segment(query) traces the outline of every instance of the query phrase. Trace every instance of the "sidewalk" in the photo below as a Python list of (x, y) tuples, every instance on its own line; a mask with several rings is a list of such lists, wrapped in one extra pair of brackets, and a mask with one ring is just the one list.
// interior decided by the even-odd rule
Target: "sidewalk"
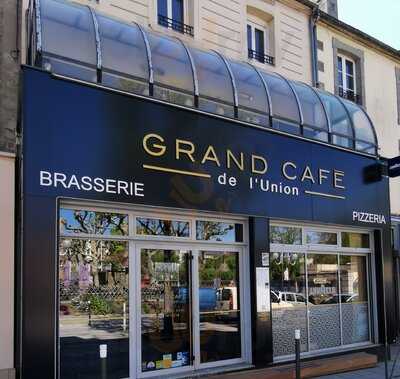
[[(385, 379), (385, 366), (384, 362), (379, 362), (378, 366), (373, 368), (354, 371), (338, 374), (334, 374), (326, 376), (319, 377), (316, 379)], [(388, 363), (389, 379), (393, 365), (393, 363), (397, 356), (400, 352), (400, 345), (392, 345), (391, 350), (392, 360)], [(400, 378), (400, 354), (396, 363), (392, 378), (390, 379)]]

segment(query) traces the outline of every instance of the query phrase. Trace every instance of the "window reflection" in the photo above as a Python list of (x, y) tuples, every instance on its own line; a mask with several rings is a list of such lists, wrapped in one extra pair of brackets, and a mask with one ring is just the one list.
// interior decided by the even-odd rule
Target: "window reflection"
[(200, 321), (200, 359), (202, 363), (237, 358), (241, 358), (240, 315), (239, 290), (239, 254), (236, 252), (220, 252), (202, 251), (199, 256), (199, 295)]
[[(293, 338), (295, 328), (301, 330), (301, 351), (313, 351), (370, 341), (370, 305), (367, 266), (368, 256), (359, 254), (338, 251), (338, 232), (333, 232), (305, 229), (305, 241), (302, 241), (302, 227), (271, 225), (269, 237), (272, 250), (270, 254), (270, 292), (274, 356), (294, 355)], [(370, 248), (370, 237), (369, 233), (341, 232), (341, 246), (349, 249)], [(332, 245), (329, 249), (333, 253), (316, 253), (317, 245)], [(279, 251), (279, 245), (285, 245), (285, 252)]]
[(190, 223), (187, 221), (165, 220), (161, 219), (157, 219), (138, 217), (136, 220), (136, 233), (140, 235), (155, 235), (162, 236), (185, 237), (190, 237)]
[(285, 132), (293, 134), (300, 134), (300, 126), (297, 124), (292, 123), (287, 121), (283, 121), (278, 119), (273, 119), (272, 122), (272, 127), (275, 129)]
[(95, 234), (109, 236), (128, 235), (128, 216), (124, 214), (110, 213), (84, 210), (62, 209), (61, 208), (59, 221), (61, 234), (65, 235), (86, 234)]
[(303, 135), (306, 137), (323, 141), (328, 141), (328, 133), (324, 131), (317, 129), (309, 127), (304, 126), (303, 129)]
[(274, 356), (283, 356), (295, 353), (293, 340), (295, 330), (300, 328), (301, 334), (301, 351), (307, 351), (308, 347), (307, 340), (307, 320), (306, 297), (305, 260), (304, 254), (292, 253), (273, 253), (270, 267), (271, 287), (272, 318), (273, 336), (273, 346)]
[(61, 379), (69, 378), (73, 379), (82, 377), (96, 379), (100, 377), (99, 344), (107, 344), (109, 355), (108, 365), (112, 367), (111, 378), (123, 378), (129, 376), (129, 311), (128, 242), (61, 238), (59, 250), (59, 319), (60, 353)]
[(368, 285), (366, 271), (366, 256), (354, 256), (346, 255), (340, 257), (340, 273), (341, 301), (343, 336), (343, 343), (348, 344), (369, 341), (369, 325), (368, 302)]
[(333, 144), (349, 148), (352, 148), (353, 146), (353, 140), (343, 136), (332, 134), (332, 142)]
[(339, 307), (338, 264), (337, 255), (317, 254), (308, 254), (307, 258), (309, 314), (310, 342), (310, 350), (318, 350), (338, 346), (341, 344)]
[(270, 243), (283, 244), (287, 244), (302, 245), (302, 232), (301, 228), (292, 227), (278, 226), (270, 226)]
[(365, 233), (364, 233), (341, 232), (342, 243), (343, 248), (344, 247), (359, 248), (368, 248), (370, 247), (370, 243), (369, 234)]
[(312, 231), (307, 231), (306, 236), (306, 242), (309, 244), (320, 244), (333, 245), (337, 245), (337, 234), (335, 233), (324, 232)]
[(191, 340), (191, 325), (189, 273), (188, 266), (189, 252), (181, 250), (147, 249), (141, 249), (141, 327), (142, 349), (142, 371), (151, 371), (191, 365), (192, 359)]
[(149, 88), (148, 84), (143, 81), (128, 77), (125, 77), (121, 74), (116, 74), (108, 72), (103, 69), (102, 74), (102, 83), (103, 85), (129, 92), (136, 93), (147, 96), (149, 95)]
[(243, 242), (243, 224), (226, 223), (222, 222), (206, 221), (196, 221), (196, 240), (203, 240), (221, 242)]

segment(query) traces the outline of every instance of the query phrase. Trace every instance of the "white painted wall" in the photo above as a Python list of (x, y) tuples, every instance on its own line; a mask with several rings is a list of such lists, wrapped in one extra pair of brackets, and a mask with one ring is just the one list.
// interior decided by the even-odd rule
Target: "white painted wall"
[(0, 370), (13, 367), (14, 345), (14, 246), (14, 163), (14, 157), (0, 153)]
[[(318, 50), (318, 59), (324, 63), (324, 72), (319, 71), (319, 81), (325, 84), (325, 89), (330, 92), (334, 92), (334, 74), (332, 40), (335, 38), (350, 46), (364, 51), (364, 63), (365, 105), (366, 109), (374, 124), (377, 132), (381, 155), (388, 158), (400, 155), (399, 147), (400, 135), (400, 125), (398, 124), (397, 105), (396, 83), (395, 78), (395, 67), (400, 67), (400, 60), (397, 61), (384, 53), (375, 49), (329, 27), (322, 23), (318, 23), (317, 32), (318, 40), (322, 41), (324, 45), (324, 51)], [(400, 215), (400, 178), (396, 178), (390, 180), (391, 196), (391, 210), (393, 214)]]

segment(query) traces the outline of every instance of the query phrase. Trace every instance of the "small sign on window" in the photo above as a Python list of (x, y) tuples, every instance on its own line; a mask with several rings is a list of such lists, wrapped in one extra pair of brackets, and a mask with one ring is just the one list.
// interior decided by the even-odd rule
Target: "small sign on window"
[(262, 251), (261, 256), (262, 266), (269, 266), (269, 253), (263, 252)]

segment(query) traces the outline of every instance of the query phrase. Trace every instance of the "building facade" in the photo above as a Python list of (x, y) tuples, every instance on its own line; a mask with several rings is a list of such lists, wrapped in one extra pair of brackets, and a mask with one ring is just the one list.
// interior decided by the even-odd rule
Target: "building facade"
[[(39, 373), (46, 378), (100, 377), (99, 348), (108, 350), (107, 363), (115, 378), (153, 376), (268, 365), (293, 360), (293, 330), (301, 329), (303, 357), (340, 352), (351, 349), (373, 350), (396, 336), (392, 252), (390, 246), (390, 213), (397, 215), (396, 179), (391, 179), (391, 206), (389, 210), (388, 178), (371, 179), (365, 172), (381, 168), (379, 157), (398, 156), (396, 142), (398, 53), (351, 28), (343, 29), (335, 18), (319, 11), (312, 2), (288, 0), (210, 1), (127, 1), (121, 0), (64, 2), (49, 0), (1, 3), (0, 43), (2, 84), (0, 137), (2, 190), (1, 238), (5, 253), (1, 257), (2, 296), (4, 325), (0, 373), (29, 378)], [(374, 70), (381, 66), (391, 89), (383, 88)], [(325, 2), (326, 11), (335, 15), (335, 2)], [(323, 339), (319, 338), (328, 328), (331, 332)], [(18, 88), (23, 96), (18, 104)]]
[[(399, 130), (400, 120), (400, 52), (388, 46), (356, 29), (325, 13), (315, 13), (314, 18), (316, 23), (317, 57), (315, 61), (318, 86), (345, 98), (349, 98), (365, 108), (374, 123), (380, 143), (380, 154), (389, 158), (399, 156), (400, 138)], [(400, 294), (398, 289), (399, 281), (399, 265), (398, 261), (399, 243), (399, 218), (400, 204), (399, 200), (400, 182), (398, 178), (390, 178), (390, 202), (392, 218), (392, 240), (395, 264), (394, 280), (397, 286), (397, 302)]]
[(0, 266), (0, 298), (3, 305), (0, 311), (0, 318), (2, 322), (0, 329), (1, 342), (0, 347), (0, 374), (8, 378), (9, 369), (14, 368), (14, 261), (15, 190), (16, 127), (18, 114), (18, 77), (20, 69), (19, 41), (19, 27), (18, 16), (21, 12), (15, 1), (2, 1), (0, 5), (0, 184), (0, 214), (0, 239), (1, 243)]

